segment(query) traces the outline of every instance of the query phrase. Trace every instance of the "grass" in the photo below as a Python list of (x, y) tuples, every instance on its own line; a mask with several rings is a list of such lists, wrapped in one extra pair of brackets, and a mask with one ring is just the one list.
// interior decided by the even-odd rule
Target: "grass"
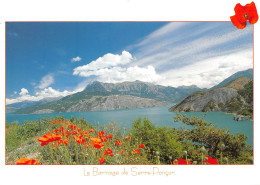
[[(229, 146), (223, 155), (228, 156), (232, 164), (247, 164), (247, 157), (252, 156), (252, 149), (245, 144), (246, 137), (242, 135), (236, 136), (229, 135), (227, 131), (219, 131), (212, 126), (212, 124), (195, 118), (190, 120), (186, 117), (183, 117), (183, 122), (187, 124), (197, 125), (193, 132), (185, 129), (177, 129), (169, 127), (157, 127), (151, 123), (148, 119), (136, 119), (132, 124), (132, 129), (121, 128), (114, 121), (105, 125), (98, 125), (94, 126), (82, 118), (76, 118), (72, 116), (70, 120), (66, 120), (63, 116), (46, 118), (36, 121), (27, 121), (22, 126), (16, 123), (6, 124), (6, 164), (15, 164), (21, 158), (35, 159), (42, 164), (140, 164), (181, 164), (184, 160), (184, 164), (210, 164), (200, 158), (206, 159), (206, 156), (216, 157), (215, 161), (220, 161), (219, 154), (216, 153), (217, 149), (221, 149), (219, 143), (224, 142)], [(201, 153), (201, 146), (206, 146), (205, 153)], [(199, 141), (203, 145), (194, 144)], [(218, 135), (223, 138), (218, 140)], [(214, 143), (208, 143), (211, 139)]]

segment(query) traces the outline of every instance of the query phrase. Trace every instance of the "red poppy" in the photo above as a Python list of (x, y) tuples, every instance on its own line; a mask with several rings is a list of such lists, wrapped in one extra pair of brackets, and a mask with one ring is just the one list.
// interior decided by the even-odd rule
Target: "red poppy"
[(144, 148), (145, 145), (144, 144), (140, 144), (139, 147), (140, 148)]
[(100, 149), (104, 147), (104, 144), (100, 143), (94, 143), (94, 145), (93, 146), (98, 149)]
[(140, 154), (141, 153), (140, 150), (134, 150), (130, 153), (133, 154)]
[(98, 134), (100, 136), (102, 136), (106, 133), (103, 131), (99, 131)]
[(103, 157), (99, 158), (100, 165), (101, 164), (105, 163), (105, 159)]
[(68, 146), (68, 139), (66, 139), (63, 141), (66, 146)]
[(90, 129), (89, 131), (90, 133), (94, 131), (94, 129)]
[(122, 146), (122, 144), (120, 140), (119, 140), (115, 142), (115, 145), (120, 146)]
[(131, 136), (127, 136), (126, 135), (125, 140), (131, 140)]
[(107, 149), (106, 151), (105, 149), (104, 155), (110, 155), (112, 158), (114, 156), (113, 153), (112, 149), (108, 148)]
[(209, 158), (211, 157), (207, 155), (205, 156), (209, 159), (203, 161), (205, 162), (212, 165), (217, 165), (218, 164), (217, 159)]
[(112, 134), (109, 134), (107, 137), (107, 139), (111, 139), (112, 138)]
[(85, 142), (85, 138), (84, 140), (83, 135), (79, 135), (81, 136), (73, 136), (73, 137), (76, 141), (78, 144), (84, 144)]
[(94, 143), (101, 143), (101, 139), (97, 138), (90, 138), (90, 140)]
[(38, 165), (42, 164), (34, 159), (33, 159), (22, 158), (18, 160), (16, 164), (19, 165)]
[(183, 159), (179, 158), (177, 164), (174, 160), (173, 163), (175, 165), (184, 165), (191, 164), (191, 162), (190, 160), (187, 164), (187, 161)]
[(60, 140), (61, 139), (61, 135), (57, 134), (58, 135), (47, 134), (43, 136), (38, 139), (38, 141), (42, 142), (41, 143), (41, 146), (47, 145), (49, 142), (54, 142), (52, 141)]
[(255, 4), (256, 3), (252, 2), (249, 4), (244, 5), (246, 6), (242, 6), (240, 3), (236, 4), (235, 9), (234, 7), (235, 15), (230, 17), (231, 21), (232, 21), (233, 25), (240, 29), (242, 29), (246, 27), (246, 25), (248, 20), (250, 24), (255, 24), (258, 20), (258, 16)]

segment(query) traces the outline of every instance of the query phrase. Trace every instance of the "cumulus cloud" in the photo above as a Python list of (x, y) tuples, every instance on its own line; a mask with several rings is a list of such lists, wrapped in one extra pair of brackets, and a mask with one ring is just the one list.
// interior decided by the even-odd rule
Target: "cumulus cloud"
[(47, 87), (49, 88), (43, 88), (45, 89), (36, 92), (35, 95), (30, 95), (29, 91), (27, 89), (23, 88), (21, 90), (18, 97), (17, 98), (9, 99), (7, 97), (6, 102), (7, 105), (10, 104), (26, 101), (39, 101), (48, 98), (59, 98), (67, 96), (75, 93), (79, 91), (68, 91), (66, 90), (62, 91), (56, 90), (51, 87)]
[(155, 68), (151, 65), (149, 65), (145, 67), (140, 67), (136, 65), (134, 66), (129, 66), (130, 63), (134, 60), (131, 54), (127, 51), (123, 51), (121, 55), (108, 53), (102, 57), (99, 57), (97, 60), (93, 61), (86, 65), (80, 66), (74, 69), (73, 75), (78, 75), (82, 77), (88, 77), (95, 76), (97, 81), (98, 80), (104, 82), (114, 83), (126, 81), (132, 81), (139, 80), (147, 82), (155, 82), (159, 81), (162, 77), (156, 73)]
[(91, 76), (87, 74), (90, 72), (97, 71), (97, 70), (104, 69), (120, 65), (124, 65), (127, 64), (133, 60), (132, 56), (129, 52), (125, 51), (123, 51), (121, 55), (108, 53), (109, 54), (105, 54), (103, 57), (99, 57), (97, 60), (93, 61), (86, 65), (80, 66), (74, 69), (73, 75), (78, 75), (84, 77), (89, 76)]
[(29, 93), (27, 89), (23, 88), (22, 88), (20, 93), (19, 94), (20, 96), (24, 96)]
[(78, 56), (76, 57), (71, 59), (71, 62), (77, 62), (82, 60), (82, 58)]
[(36, 86), (40, 89), (43, 89), (49, 86), (54, 83), (54, 79), (52, 74), (47, 74), (49, 75), (44, 76), (41, 80), (38, 86)]

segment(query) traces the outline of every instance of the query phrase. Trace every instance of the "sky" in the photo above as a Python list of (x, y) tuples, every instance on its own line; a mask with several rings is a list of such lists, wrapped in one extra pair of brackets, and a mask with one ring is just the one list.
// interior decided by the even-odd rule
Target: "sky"
[(248, 69), (253, 67), (253, 28), (250, 24), (243, 30), (236, 29), (231, 22), (6, 22), (6, 103), (8, 104), (25, 101), (37, 101), (47, 98), (63, 97), (83, 90), (90, 82), (97, 80), (102, 82), (115, 83), (138, 80), (160, 85), (176, 87), (184, 85), (196, 85), (201, 88), (210, 88), (236, 72)]

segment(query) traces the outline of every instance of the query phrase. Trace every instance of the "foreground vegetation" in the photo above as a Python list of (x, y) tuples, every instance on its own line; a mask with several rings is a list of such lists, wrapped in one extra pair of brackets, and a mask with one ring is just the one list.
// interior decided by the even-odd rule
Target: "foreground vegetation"
[(253, 152), (252, 147), (246, 143), (247, 136), (241, 134), (231, 135), (227, 129), (216, 129), (215, 125), (200, 118), (194, 117), (188, 117), (184, 115), (177, 114), (174, 121), (180, 121), (194, 128), (190, 130), (185, 128), (179, 129), (171, 127), (159, 127), (154, 125), (147, 119), (138, 119), (133, 122), (130, 129), (121, 128), (114, 122), (102, 126), (98, 125), (94, 126), (88, 123), (82, 118), (76, 120), (73, 116), (69, 121), (62, 117), (47, 118), (36, 121), (26, 122), (22, 126), (16, 123), (6, 124), (6, 163), (9, 164), (253, 164), (252, 156)]

